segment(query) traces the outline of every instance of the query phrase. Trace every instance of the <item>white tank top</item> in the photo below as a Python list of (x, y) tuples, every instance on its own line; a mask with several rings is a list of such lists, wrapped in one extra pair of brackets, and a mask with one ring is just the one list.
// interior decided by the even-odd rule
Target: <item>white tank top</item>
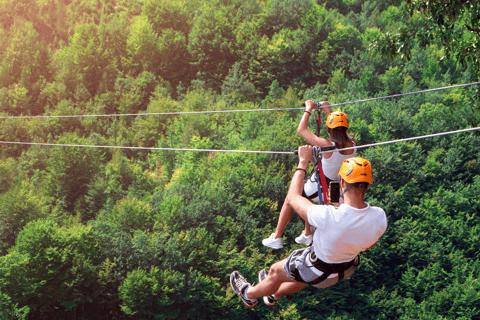
[[(344, 160), (349, 159), (347, 158), (355, 157), (357, 149), (355, 148), (352, 154), (344, 155), (340, 154), (340, 152), (336, 151), (332, 151), (332, 156), (328, 159), (322, 158), (322, 168), (325, 176), (331, 180), (338, 180), (338, 174), (341, 166)], [(356, 145), (353, 139), (351, 140), (354, 148)], [(329, 141), (334, 145), (336, 143)]]

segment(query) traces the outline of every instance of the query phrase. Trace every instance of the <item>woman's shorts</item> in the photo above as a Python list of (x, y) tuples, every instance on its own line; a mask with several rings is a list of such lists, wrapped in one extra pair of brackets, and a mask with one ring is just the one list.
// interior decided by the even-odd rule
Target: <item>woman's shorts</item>
[(313, 176), (313, 175), (310, 177), (304, 180), (304, 186), (302, 196), (310, 200), (317, 202), (319, 201), (318, 192), (318, 183)]
[[(307, 283), (313, 281), (321, 276), (323, 272), (314, 267), (311, 262), (309, 255), (311, 250), (313, 250), (313, 247), (308, 247), (304, 249), (299, 249), (292, 252), (290, 256), (288, 257), (284, 266), (284, 270), (289, 278), (296, 281), (301, 282)], [(338, 274), (331, 274), (326, 280), (318, 284), (314, 285), (314, 287), (321, 288), (325, 288), (333, 285), (338, 282)], [(353, 266), (344, 272), (344, 279), (349, 278), (354, 272), (356, 267)]]
[[(318, 197), (319, 189), (319, 183), (316, 178), (314, 172), (313, 172), (308, 176), (306, 177), (304, 181), (304, 185), (303, 189), (302, 196), (310, 200), (315, 202), (319, 202), (319, 195)], [(325, 177), (326, 179), (327, 186), (329, 185), (330, 181), (333, 181), (327, 177)]]

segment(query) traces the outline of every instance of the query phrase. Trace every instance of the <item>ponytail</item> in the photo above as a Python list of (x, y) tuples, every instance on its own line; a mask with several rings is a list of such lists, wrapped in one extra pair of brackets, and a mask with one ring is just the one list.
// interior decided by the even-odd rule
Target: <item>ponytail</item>
[(347, 133), (347, 128), (345, 127), (340, 127), (334, 128), (332, 129), (327, 127), (327, 132), (328, 132), (330, 136), (330, 140), (339, 146), (343, 146), (344, 145), (351, 140)]

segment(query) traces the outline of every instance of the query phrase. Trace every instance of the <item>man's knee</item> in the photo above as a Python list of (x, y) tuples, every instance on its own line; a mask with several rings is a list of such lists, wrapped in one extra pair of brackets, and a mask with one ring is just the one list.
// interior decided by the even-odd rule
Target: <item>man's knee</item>
[(278, 279), (283, 278), (284, 274), (285, 276), (284, 266), (285, 262), (284, 261), (281, 261), (277, 262), (271, 266), (268, 275), (269, 277), (273, 277), (274, 279)]

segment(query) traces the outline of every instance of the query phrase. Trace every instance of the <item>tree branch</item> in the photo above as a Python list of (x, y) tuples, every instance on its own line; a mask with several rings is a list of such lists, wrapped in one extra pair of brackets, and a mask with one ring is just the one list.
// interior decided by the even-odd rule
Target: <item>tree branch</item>
[(466, 28), (470, 31), (478, 33), (480, 33), (480, 29), (478, 28), (473, 28), (467, 25), (466, 24)]

